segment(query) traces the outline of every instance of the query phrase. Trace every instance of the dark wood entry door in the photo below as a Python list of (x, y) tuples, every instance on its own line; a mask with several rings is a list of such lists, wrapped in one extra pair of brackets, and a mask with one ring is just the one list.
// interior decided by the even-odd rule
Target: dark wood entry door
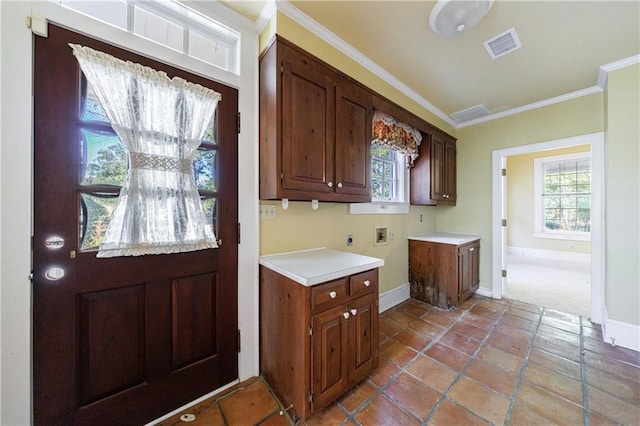
[[(206, 393), (237, 379), (237, 225), (237, 90), (51, 25), (48, 38), (35, 37), (34, 116), (33, 358), (34, 423), (39, 424), (142, 424), (158, 417)], [(126, 174), (126, 156), (109, 126), (101, 121), (68, 42), (76, 43), (154, 68), (216, 90), (222, 94), (213, 128), (202, 146), (195, 166), (204, 206), (218, 237), (224, 241), (220, 248), (178, 254), (96, 259), (95, 245), (108, 221), (108, 211), (119, 191), (119, 175)]]

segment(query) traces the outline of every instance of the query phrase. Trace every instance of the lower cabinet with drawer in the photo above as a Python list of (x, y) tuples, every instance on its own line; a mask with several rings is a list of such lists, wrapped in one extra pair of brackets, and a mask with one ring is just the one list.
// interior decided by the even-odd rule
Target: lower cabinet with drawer
[(313, 286), (304, 286), (280, 274), (262, 266), (260, 270), (260, 359), (261, 373), (294, 419), (307, 420), (366, 377), (378, 366), (378, 270), (374, 269)]

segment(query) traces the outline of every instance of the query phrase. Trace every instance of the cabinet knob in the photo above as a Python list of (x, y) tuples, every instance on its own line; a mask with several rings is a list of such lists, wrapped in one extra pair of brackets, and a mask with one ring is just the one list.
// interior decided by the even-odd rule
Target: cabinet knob
[(357, 309), (353, 308), (355, 309), (352, 309), (350, 310), (351, 314), (355, 316), (357, 313), (358, 312)]
[(342, 188), (343, 186), (343, 185), (341, 182), (337, 184), (338, 188)]
[(331, 188), (332, 186), (333, 188), (333, 182), (328, 182), (327, 186)]
[(470, 248), (469, 251), (472, 252), (476, 249), (474, 248)]
[(366, 286), (364, 287), (368, 287), (372, 284), (371, 283), (369, 280), (365, 280), (363, 284)]
[(334, 299), (335, 297), (336, 299), (337, 293), (335, 291), (331, 291), (329, 294), (330, 298)]
[(344, 312), (343, 315), (345, 319), (348, 319), (350, 315), (349, 312)]

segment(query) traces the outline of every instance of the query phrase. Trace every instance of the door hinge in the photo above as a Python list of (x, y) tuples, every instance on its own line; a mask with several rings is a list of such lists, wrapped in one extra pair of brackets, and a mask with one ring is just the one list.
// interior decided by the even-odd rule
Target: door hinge
[(241, 114), (239, 111), (237, 114), (237, 133), (240, 134), (241, 132)]
[(240, 244), (241, 240), (241, 223), (238, 223), (237, 236), (237, 244)]
[(502, 227), (506, 227), (507, 225), (507, 221), (506, 219), (502, 219), (501, 222)]
[(308, 328), (309, 332), (309, 336), (312, 336), (313, 334), (313, 329), (311, 325), (310, 324)]
[(501, 170), (501, 174), (502, 176), (506, 176), (507, 175), (507, 171), (506, 168), (502, 168)]
[(508, 277), (507, 276), (507, 270), (502, 270), (501, 272), (501, 276), (504, 278)]
[(241, 331), (242, 330), (238, 329), (238, 353), (242, 352), (241, 351)]

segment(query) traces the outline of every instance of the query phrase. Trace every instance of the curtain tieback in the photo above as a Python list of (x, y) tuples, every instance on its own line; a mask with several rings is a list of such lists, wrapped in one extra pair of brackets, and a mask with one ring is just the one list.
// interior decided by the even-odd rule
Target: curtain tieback
[(149, 154), (136, 152), (131, 152), (130, 155), (131, 163), (130, 168), (146, 169), (185, 173), (190, 173), (192, 168), (192, 160)]

